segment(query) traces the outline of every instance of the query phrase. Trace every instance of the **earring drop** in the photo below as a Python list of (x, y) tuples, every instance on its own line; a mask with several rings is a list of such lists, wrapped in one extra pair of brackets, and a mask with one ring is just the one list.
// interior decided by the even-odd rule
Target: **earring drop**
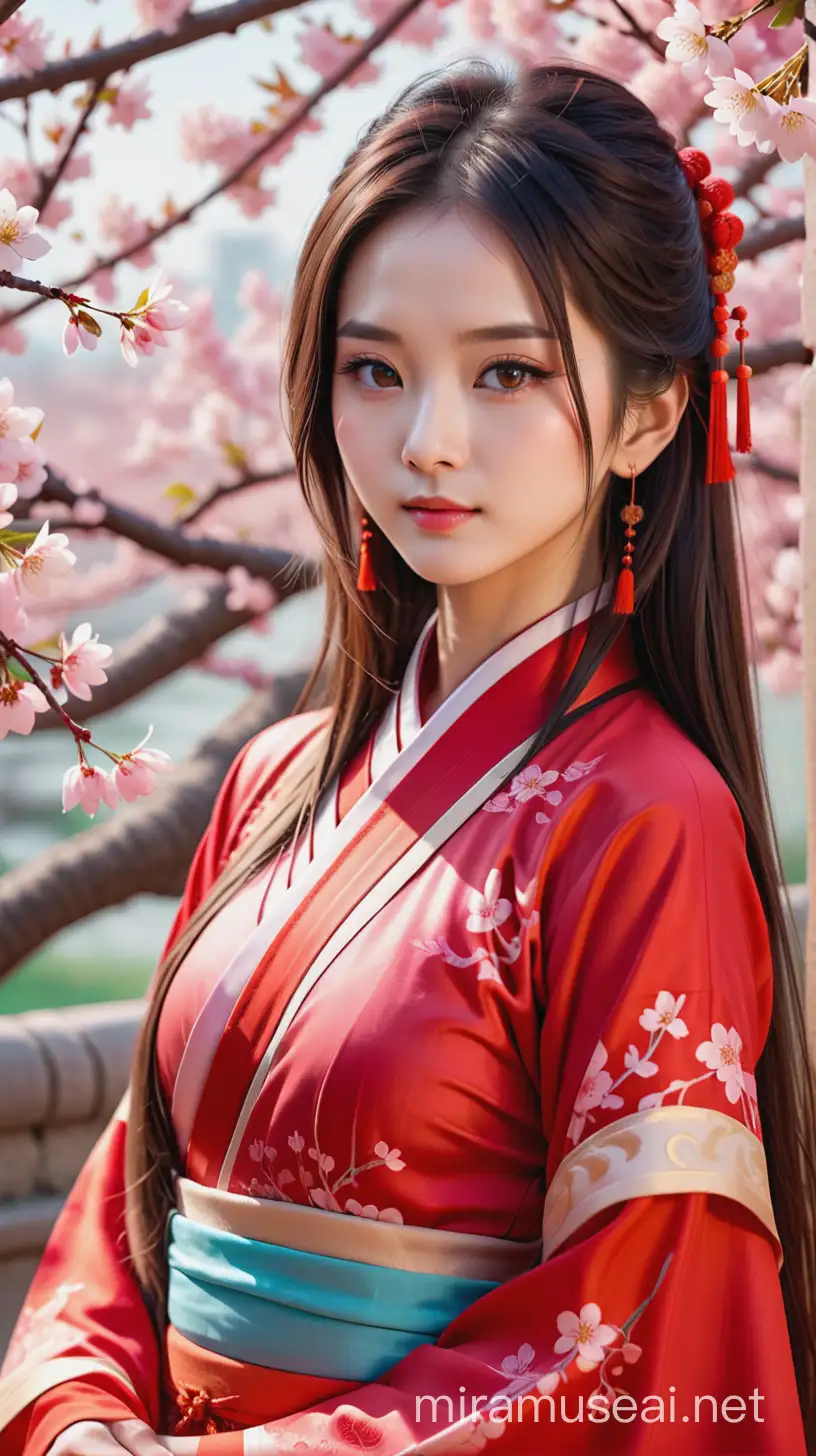
[(363, 514), (362, 523), (361, 542), (357, 582), (357, 589), (361, 592), (372, 592), (378, 587), (370, 556), (370, 543), (372, 535), (367, 516)]
[(636, 528), (644, 519), (644, 509), (635, 502), (636, 466), (630, 463), (631, 479), (631, 488), (630, 501), (621, 511), (620, 515), (626, 526), (626, 544), (616, 590), (613, 612), (619, 615), (632, 615), (634, 611), (634, 588), (633, 557)]

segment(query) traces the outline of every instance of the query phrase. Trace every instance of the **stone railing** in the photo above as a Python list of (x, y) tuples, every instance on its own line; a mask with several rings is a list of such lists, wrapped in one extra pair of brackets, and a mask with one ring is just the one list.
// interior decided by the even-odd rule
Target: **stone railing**
[[(144, 1006), (140, 1000), (0, 1017), (0, 1350), (2, 1354), (54, 1220), (87, 1155), (125, 1090), (132, 1050)], [(791, 891), (798, 930), (803, 935), (806, 905), (803, 887)]]
[(136, 1032), (145, 1007), (140, 1000), (0, 1017), (0, 1353), (4, 1348), (58, 1211), (91, 1149), (125, 1090)]

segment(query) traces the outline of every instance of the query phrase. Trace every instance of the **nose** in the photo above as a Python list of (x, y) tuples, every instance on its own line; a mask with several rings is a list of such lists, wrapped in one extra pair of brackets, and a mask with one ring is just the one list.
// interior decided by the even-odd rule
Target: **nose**
[(425, 391), (419, 401), (406, 436), (401, 454), (402, 464), (430, 477), (443, 468), (460, 469), (467, 464), (469, 456), (468, 423), (466, 407), (453, 390), (437, 387)]

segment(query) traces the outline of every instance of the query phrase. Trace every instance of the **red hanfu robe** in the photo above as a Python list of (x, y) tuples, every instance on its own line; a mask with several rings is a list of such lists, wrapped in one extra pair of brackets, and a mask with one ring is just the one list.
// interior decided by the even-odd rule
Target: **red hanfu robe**
[[(526, 765), (523, 753), (580, 649), (594, 601), (587, 597), (531, 626), (496, 651), (426, 720), (421, 705), (433, 671), (433, 619), (420, 638), (400, 692), (366, 748), (324, 797), (312, 834), (236, 895), (203, 932), (179, 969), (159, 1023), (159, 1068), (176, 1127), (188, 1197), (297, 1219), (305, 1208), (340, 1239), (368, 1232), (386, 1251), (417, 1234), (515, 1254), (541, 1252), (371, 1383), (271, 1370), (193, 1350), (171, 1330), (159, 1345), (131, 1269), (123, 1220), (124, 1120), (116, 1116), (86, 1165), (51, 1237), (8, 1354), (0, 1391), (0, 1446), (5, 1456), (44, 1456), (57, 1434), (75, 1421), (139, 1418), (166, 1435), (200, 1432), (201, 1456), (290, 1451), (406, 1453), (525, 1452), (804, 1453), (805, 1447), (778, 1273), (780, 1251), (768, 1192), (754, 1070), (768, 1031), (773, 990), (767, 928), (748, 862), (740, 813), (719, 774), (642, 687), (625, 634), (587, 687), (564, 729)], [(309, 713), (262, 731), (233, 762), (191, 869), (172, 941), (234, 851), (285, 767), (324, 720)]]

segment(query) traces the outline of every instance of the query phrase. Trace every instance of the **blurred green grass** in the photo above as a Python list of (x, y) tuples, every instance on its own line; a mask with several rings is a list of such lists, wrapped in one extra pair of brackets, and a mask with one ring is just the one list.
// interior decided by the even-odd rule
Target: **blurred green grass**
[(113, 966), (109, 957), (96, 960), (65, 956), (47, 948), (32, 957), (0, 984), (0, 1016), (41, 1008), (58, 1008), (82, 1003), (101, 1002), (138, 997), (144, 994), (154, 966), (144, 959), (118, 959)]

